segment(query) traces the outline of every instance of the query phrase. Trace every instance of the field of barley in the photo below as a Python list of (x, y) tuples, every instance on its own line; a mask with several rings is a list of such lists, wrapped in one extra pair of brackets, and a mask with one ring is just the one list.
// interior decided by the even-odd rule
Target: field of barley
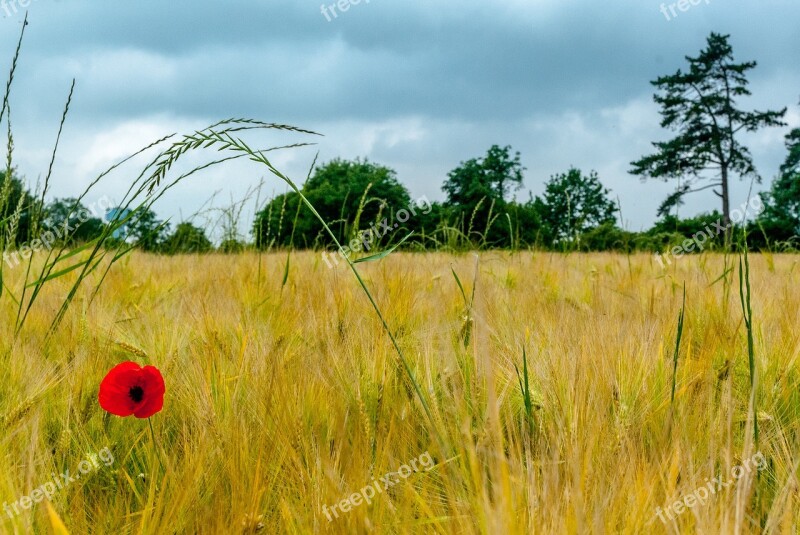
[[(749, 411), (751, 389), (746, 326), (741, 305), (738, 258), (707, 254), (680, 258), (665, 270), (649, 255), (518, 253), (443, 254), (396, 253), (378, 262), (359, 264), (360, 271), (409, 365), (406, 369), (363, 290), (345, 263), (331, 270), (317, 252), (293, 253), (285, 285), (286, 253), (165, 257), (135, 253), (116, 263), (93, 300), (89, 283), (75, 297), (63, 323), (50, 335), (47, 330), (67, 291), (68, 276), (48, 284), (14, 343), (16, 305), (9, 296), (1, 301), (0, 494), (19, 501), (2, 504), (1, 533), (215, 534), (220, 533), (796, 533), (800, 520), (797, 473), (800, 424), (800, 257), (750, 255), (758, 438)], [(109, 369), (126, 360), (159, 367), (166, 383), (165, 408), (148, 421), (110, 416), (98, 406), (98, 386)], [(685, 316), (675, 369), (675, 348), (685, 283)], [(75, 467), (103, 451), (109, 454), (84, 474)], [(60, 484), (44, 498), (31, 492), (56, 478)], [(25, 273), (6, 270), (6, 286), (14, 288)], [(61, 475), (66, 470), (81, 476), (65, 483)], [(414, 471), (397, 474), (414, 459)]]

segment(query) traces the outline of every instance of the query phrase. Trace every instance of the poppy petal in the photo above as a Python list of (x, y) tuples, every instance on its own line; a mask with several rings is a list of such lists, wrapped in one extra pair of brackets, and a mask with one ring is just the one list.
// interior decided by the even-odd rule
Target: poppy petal
[(165, 390), (165, 386), (163, 378), (159, 370), (152, 366), (147, 366), (142, 369), (141, 376), (144, 393), (144, 397), (141, 403), (134, 412), (134, 416), (138, 418), (147, 418), (162, 410)]
[(163, 395), (165, 392), (165, 385), (162, 374), (160, 372), (155, 366), (146, 366), (141, 370), (141, 375), (144, 380), (144, 385), (149, 395), (151, 392), (155, 395)]
[(124, 362), (112, 368), (101, 383), (98, 395), (98, 399), (100, 404), (103, 409), (112, 414), (119, 416), (129, 416), (134, 413), (137, 404), (130, 398), (130, 390), (140, 379), (141, 373), (141, 369), (138, 364), (131, 362)]

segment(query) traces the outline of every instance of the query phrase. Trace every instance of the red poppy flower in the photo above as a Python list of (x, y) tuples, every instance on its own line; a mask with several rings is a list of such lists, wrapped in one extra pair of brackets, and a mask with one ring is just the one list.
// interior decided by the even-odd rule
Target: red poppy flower
[(108, 412), (117, 416), (126, 417), (132, 415), (140, 419), (148, 418), (162, 409), (165, 390), (164, 380), (159, 370), (152, 366), (141, 367), (133, 362), (124, 362), (114, 367), (101, 382), (98, 396), (101, 407)]

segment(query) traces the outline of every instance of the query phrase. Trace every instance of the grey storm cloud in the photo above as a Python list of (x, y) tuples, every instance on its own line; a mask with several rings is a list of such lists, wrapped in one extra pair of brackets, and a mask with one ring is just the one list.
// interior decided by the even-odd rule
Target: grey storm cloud
[[(194, 124), (236, 115), (286, 122), (323, 131), (322, 156), (366, 156), (393, 166), (412, 190), (434, 195), (448, 171), (462, 160), (482, 154), (492, 143), (510, 144), (522, 152), (528, 170), (526, 183), (535, 193), (547, 177), (569, 165), (598, 169), (604, 182), (630, 206), (628, 217), (638, 226), (647, 224), (670, 185), (643, 185), (627, 174), (627, 163), (648, 150), (649, 142), (668, 135), (659, 129), (649, 80), (682, 67), (684, 55), (697, 53), (710, 31), (730, 33), (738, 59), (760, 61), (752, 77), (754, 98), (746, 105), (777, 108), (790, 106), (795, 121), (800, 82), (795, 53), (800, 49), (800, 4), (792, 0), (703, 1), (667, 21), (659, 1), (623, 0), (600, 2), (540, 0), (477, 1), (473, 0), (363, 0), (329, 21), (321, 9), (335, 0), (269, 0), (100, 2), (83, 0), (28, 0), (29, 20), (13, 102), (14, 120), (35, 146), (21, 158), (21, 168), (52, 140), (34, 137), (58, 116), (72, 78), (78, 79), (70, 122), (80, 138), (123, 124), (160, 116)], [(10, 61), (23, 16), (20, 0), (0, 1), (0, 49)], [(755, 141), (754, 154), (769, 179), (782, 158), (781, 131)], [(714, 198), (702, 197), (688, 208), (709, 209)], [(645, 202), (639, 201), (644, 191), (653, 192)], [(86, 182), (87, 176), (74, 176), (76, 182)]]

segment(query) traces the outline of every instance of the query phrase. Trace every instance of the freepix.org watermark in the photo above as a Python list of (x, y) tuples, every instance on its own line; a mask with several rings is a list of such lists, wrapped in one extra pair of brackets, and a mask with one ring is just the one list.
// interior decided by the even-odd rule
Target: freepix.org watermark
[(683, 12), (687, 12), (691, 7), (696, 6), (702, 3), (710, 4), (711, 0), (678, 0), (680, 1), (670, 4), (662, 3), (660, 7), (660, 11), (665, 17), (667, 21), (670, 21), (679, 15), (678, 11)]
[(0, 0), (0, 13), (2, 13), (3, 18), (8, 18), (27, 8), (31, 5), (34, 0)]
[[(375, 241), (382, 237), (399, 228), (403, 224), (409, 221), (412, 217), (417, 215), (418, 211), (423, 214), (429, 214), (433, 207), (425, 195), (414, 201), (405, 209), (401, 209), (396, 212), (395, 217), (396, 222), (392, 223), (386, 218), (377, 224), (373, 223), (369, 229), (359, 232), (357, 237), (352, 239), (348, 245), (341, 248), (337, 253), (343, 258), (349, 259), (352, 252), (369, 251), (373, 246)], [(322, 257), (329, 268), (332, 268), (340, 262), (335, 253), (326, 252), (322, 252)]]
[(764, 207), (763, 203), (760, 197), (756, 196), (732, 211), (730, 215), (732, 221), (727, 225), (723, 225), (721, 219), (685, 240), (681, 245), (677, 245), (662, 255), (659, 253), (655, 254), (656, 259), (662, 268), (671, 263), (670, 256), (678, 258), (684, 255), (695, 251), (700, 252), (704, 250), (706, 242), (710, 239), (723, 234), (732, 227), (733, 223), (742, 223), (746, 220), (748, 215), (758, 215), (763, 211)]
[(420, 471), (420, 467), (417, 466), (418, 461), (425, 471), (430, 471), (435, 465), (434, 461), (430, 453), (426, 452), (417, 458), (412, 460), (407, 464), (402, 465), (397, 472), (390, 472), (379, 479), (364, 487), (358, 492), (353, 494), (330, 507), (326, 505), (323, 506), (322, 511), (330, 522), (335, 518), (339, 519), (339, 512), (337, 512), (337, 507), (343, 513), (351, 511), (353, 507), (356, 507), (364, 503), (371, 504), (372, 500), (375, 496), (406, 479), (412, 474)]
[(685, 495), (665, 508), (656, 507), (656, 516), (666, 525), (667, 519), (672, 520), (677, 516), (698, 505), (704, 505), (710, 497), (720, 491), (729, 487), (746, 474), (752, 473), (753, 469), (762, 470), (767, 466), (767, 461), (763, 453), (759, 452), (739, 465), (735, 466), (731, 469), (731, 477), (724, 481), (721, 476), (706, 480), (706, 484)]
[(47, 228), (40, 232), (39, 237), (24, 244), (13, 252), (3, 251), (3, 260), (9, 268), (15, 268), (23, 259), (28, 260), (33, 253), (43, 250), (51, 250), (58, 241), (67, 238), (82, 224), (86, 222), (92, 217), (102, 219), (113, 203), (108, 197), (102, 197), (85, 209), (78, 210), (73, 214), (77, 219), (77, 225), (73, 220), (72, 225), (69, 219), (52, 228)]
[(108, 467), (114, 463), (114, 457), (109, 448), (105, 447), (96, 454), (90, 454), (78, 464), (77, 469), (73, 474), (69, 469), (60, 474), (51, 473), (52, 479), (34, 489), (27, 495), (21, 497), (12, 503), (4, 502), (2, 508), (8, 518), (13, 518), (22, 511), (30, 509), (33, 505), (46, 499), (50, 501), (54, 495), (82, 477), (98, 470), (103, 466)]
[[(353, 6), (361, 4), (362, 0), (339, 0), (329, 5), (322, 4), (321, 8), (321, 12), (328, 22), (331, 22), (338, 17), (340, 13), (345, 13)], [(369, 4), (371, 0), (363, 0), (365, 4)]]

